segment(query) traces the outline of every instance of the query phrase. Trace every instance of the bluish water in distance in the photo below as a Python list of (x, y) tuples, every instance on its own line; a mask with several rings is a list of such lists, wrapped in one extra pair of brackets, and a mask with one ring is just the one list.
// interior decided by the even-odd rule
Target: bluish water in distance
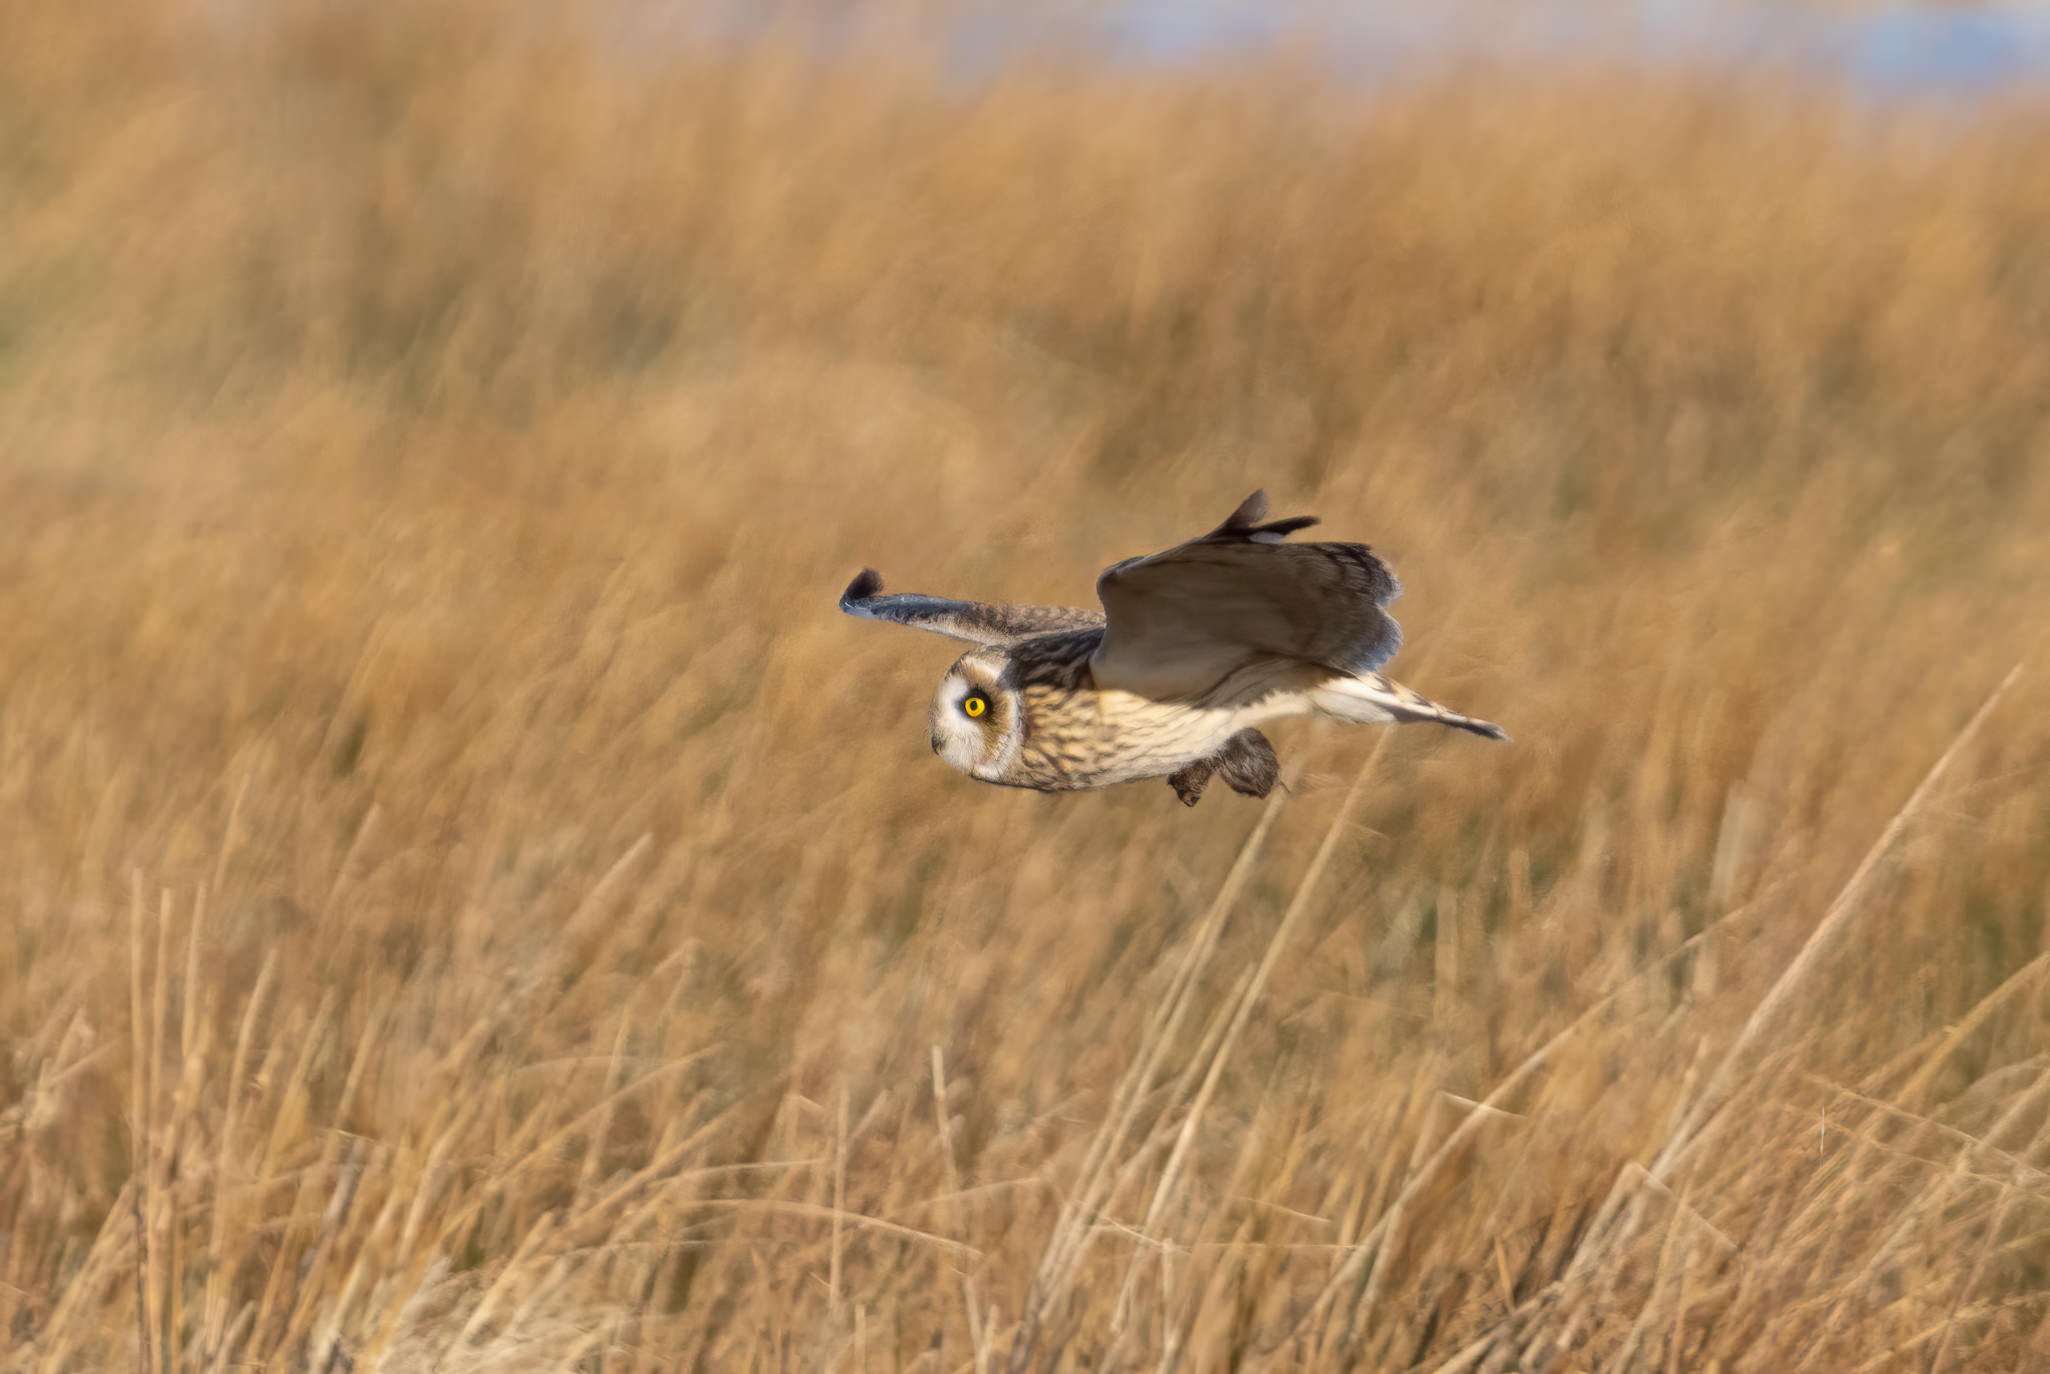
[[(1475, 62), (1525, 67), (1593, 61), (1663, 70), (1725, 71), (1770, 67), (1878, 98), (1963, 98), (2050, 89), (2050, 3), (1912, 4), (1826, 8), (1716, 0), (1501, 0), (1471, 4), (1455, 0), (1214, 0), (989, 0), (943, 8), (939, 32), (922, 34), (964, 78), (993, 75), (1018, 58), (1051, 52), (1087, 55), (1139, 68), (1221, 64), (1272, 50), (1315, 55), (1340, 77), (1371, 83)], [(663, 27), (704, 41), (742, 41), (759, 28), (745, 0), (708, 6), (679, 0), (623, 0), (638, 42)], [(861, 29), (858, 6), (826, 6), (801, 26), (822, 55), (851, 54), (879, 40)]]

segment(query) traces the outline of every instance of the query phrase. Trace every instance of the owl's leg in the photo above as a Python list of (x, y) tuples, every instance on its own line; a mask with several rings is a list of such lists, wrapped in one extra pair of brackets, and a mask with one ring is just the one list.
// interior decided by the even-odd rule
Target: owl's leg
[(1278, 759), (1270, 743), (1257, 729), (1244, 729), (1230, 737), (1218, 753), (1191, 763), (1169, 777), (1168, 781), (1185, 806), (1195, 806), (1213, 775), (1220, 775), (1236, 793), (1262, 799), (1271, 792), (1279, 776)]
[(1244, 729), (1235, 734), (1227, 741), (1223, 750), (1211, 760), (1229, 786), (1241, 795), (1263, 799), (1271, 792), (1278, 778), (1279, 770), (1278, 758), (1270, 742), (1257, 729)]
[(1167, 780), (1184, 806), (1192, 807), (1197, 804), (1219, 763), (1217, 757), (1195, 761), (1169, 776)]

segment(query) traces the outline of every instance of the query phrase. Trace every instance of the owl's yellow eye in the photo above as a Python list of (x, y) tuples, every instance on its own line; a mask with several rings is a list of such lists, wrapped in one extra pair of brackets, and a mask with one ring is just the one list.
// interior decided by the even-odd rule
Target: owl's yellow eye
[(972, 718), (980, 717), (986, 710), (988, 704), (986, 698), (978, 693), (967, 696), (962, 704), (962, 708), (967, 715)]

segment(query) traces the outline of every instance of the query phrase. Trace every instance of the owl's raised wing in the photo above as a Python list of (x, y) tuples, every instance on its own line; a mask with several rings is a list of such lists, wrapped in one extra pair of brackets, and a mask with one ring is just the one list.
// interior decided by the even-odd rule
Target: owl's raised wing
[(1330, 542), (1289, 544), (1286, 536), (1317, 521), (1310, 516), (1263, 523), (1268, 504), (1264, 492), (1255, 492), (1216, 530), (1166, 551), (1114, 564), (1101, 575), (1096, 588), (1107, 614), (1106, 632), (1090, 663), (1098, 685), (1157, 698), (1197, 697), (1218, 688), (1236, 671), (1254, 661), (1280, 659), (1318, 666), (1349, 676), (1372, 671), (1393, 656), (1400, 644), (1400, 627), (1383, 608), (1400, 594), (1400, 583), (1366, 545)]
[(1093, 610), (962, 601), (915, 594), (883, 594), (880, 575), (866, 568), (845, 589), (838, 604), (845, 613), (861, 618), (898, 623), (976, 643), (1005, 646), (1035, 637), (1100, 627), (1106, 622), (1103, 614)]

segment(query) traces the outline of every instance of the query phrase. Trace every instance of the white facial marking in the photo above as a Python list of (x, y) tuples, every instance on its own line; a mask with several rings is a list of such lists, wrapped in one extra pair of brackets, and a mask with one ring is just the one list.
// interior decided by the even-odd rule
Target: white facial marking
[[(972, 776), (989, 777), (999, 766), (999, 698), (994, 690), (986, 688), (956, 669), (942, 681), (931, 710), (932, 743), (935, 751), (954, 769)], [(972, 697), (981, 703), (979, 711), (971, 716), (969, 703)]]

